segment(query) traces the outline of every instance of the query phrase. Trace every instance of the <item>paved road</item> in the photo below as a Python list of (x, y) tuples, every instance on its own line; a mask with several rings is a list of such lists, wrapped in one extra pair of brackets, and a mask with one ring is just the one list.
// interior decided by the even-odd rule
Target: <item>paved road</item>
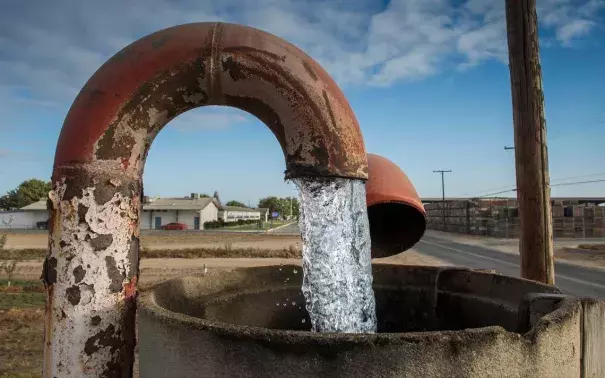
[(286, 226), (284, 226), (277, 228), (270, 232), (273, 234), (292, 235), (299, 235), (300, 233), (300, 229), (297, 221), (294, 222)]
[[(472, 268), (481, 268), (494, 269), (501, 274), (518, 277), (520, 272), (520, 261), (518, 255), (499, 251), (480, 246), (457, 243), (444, 238), (437, 238), (426, 234), (421, 241), (413, 247), (416, 251), (442, 260), (457, 266), (464, 266)], [(556, 285), (565, 292), (576, 295), (605, 299), (605, 270), (587, 268), (560, 262), (556, 262), (555, 275)]]
[[(414, 250), (424, 254), (444, 261), (453, 265), (474, 268), (494, 269), (499, 273), (510, 276), (519, 277), (520, 269), (519, 255), (507, 253), (481, 246), (458, 243), (450, 240), (446, 237), (437, 237), (425, 234), (421, 241), (414, 246)], [(555, 275), (556, 285), (565, 292), (576, 295), (605, 299), (605, 270), (588, 268), (557, 261), (555, 268)], [(297, 222), (291, 225), (275, 231), (276, 234), (300, 234)]]

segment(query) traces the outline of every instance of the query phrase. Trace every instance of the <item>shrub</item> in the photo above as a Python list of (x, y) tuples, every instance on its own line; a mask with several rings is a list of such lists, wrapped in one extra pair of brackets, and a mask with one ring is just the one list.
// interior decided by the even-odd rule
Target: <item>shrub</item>
[(0, 264), (0, 271), (4, 270), (7, 276), (7, 286), (10, 287), (13, 280), (13, 276), (16, 270), (18, 262), (17, 260), (12, 260), (8, 261), (5, 261), (1, 263)]
[(221, 220), (216, 220), (218, 221), (209, 221), (204, 223), (204, 229), (214, 229), (224, 227), (225, 223)]
[(214, 229), (226, 227), (233, 226), (237, 225), (238, 226), (250, 224), (258, 224), (260, 220), (246, 220), (240, 219), (236, 221), (230, 222), (223, 222), (225, 221), (218, 219), (220, 220), (214, 221), (209, 221), (204, 223), (204, 229)]

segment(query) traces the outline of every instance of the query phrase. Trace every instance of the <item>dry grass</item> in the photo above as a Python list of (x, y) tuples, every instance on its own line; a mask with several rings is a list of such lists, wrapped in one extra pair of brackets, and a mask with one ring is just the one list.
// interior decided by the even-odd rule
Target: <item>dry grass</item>
[(12, 260), (16, 259), (21, 260), (43, 260), (47, 253), (47, 249), (2, 249), (0, 252), (0, 260)]
[[(161, 231), (146, 231), (141, 234), (141, 247), (151, 249), (162, 249), (204, 247), (222, 247), (225, 243), (229, 242), (233, 243), (233, 248), (252, 247), (257, 247), (263, 249), (281, 249), (286, 248), (291, 244), (296, 244), (301, 242), (300, 235), (268, 234), (264, 233), (258, 234), (254, 233), (228, 232), (195, 232)], [(48, 245), (48, 233), (21, 233), (13, 232), (8, 233), (4, 248), (10, 250), (46, 250)]]
[[(222, 246), (216, 247), (176, 248), (162, 248), (152, 249), (142, 248), (140, 252), (141, 258), (240, 258), (244, 257), (253, 258), (301, 258), (301, 251), (293, 245), (280, 249), (269, 249), (249, 247), (247, 248), (241, 248), (233, 247), (233, 242), (225, 242)], [(23, 260), (43, 260), (47, 253), (46, 249), (19, 249), (17, 250), (0, 250), (0, 260), (12, 260), (16, 258)]]
[(581, 245), (576, 248), (566, 247), (560, 248), (555, 251), (555, 259), (562, 260), (572, 261), (577, 264), (593, 267), (605, 267), (605, 248), (601, 245)]
[(274, 250), (254, 248), (233, 248), (231, 244), (226, 244), (222, 247), (212, 248), (195, 248), (173, 249), (141, 249), (141, 258), (186, 258), (190, 259), (199, 258), (301, 258), (301, 251), (292, 246), (279, 250)]
[[(42, 306), (27, 308), (14, 308), (6, 310), (0, 310), (0, 350), (0, 377), (18, 377), (22, 378), (31, 377), (37, 377), (41, 376), (41, 363), (43, 355), (43, 342), (44, 312)], [(0, 293), (0, 298), (7, 294)]]
[(605, 253), (605, 244), (583, 244), (578, 246), (579, 249), (591, 250), (600, 251), (604, 251)]

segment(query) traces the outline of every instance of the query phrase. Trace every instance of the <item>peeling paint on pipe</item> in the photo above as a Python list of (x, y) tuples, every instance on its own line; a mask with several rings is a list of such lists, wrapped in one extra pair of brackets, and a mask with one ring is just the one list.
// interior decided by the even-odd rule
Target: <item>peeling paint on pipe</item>
[(298, 48), (271, 34), (244, 26), (221, 23), (196, 23), (169, 28), (147, 36), (126, 47), (103, 65), (91, 78), (75, 100), (64, 123), (55, 159), (55, 166), (104, 160), (122, 164), (124, 170), (135, 175), (141, 171), (144, 158), (154, 137), (167, 122), (187, 110), (206, 105), (222, 105), (235, 107), (253, 114), (266, 124), (279, 141), (286, 159), (286, 177), (312, 176), (345, 177), (367, 179), (367, 164), (363, 139), (356, 119), (342, 92), (322, 67)]
[(224, 105), (239, 108), (256, 116), (270, 128), (281, 145), (286, 161), (286, 177), (340, 177), (367, 179), (368, 168), (363, 139), (355, 116), (341, 91), (325, 71), (305, 53), (276, 36), (249, 27), (219, 23), (196, 23), (169, 28), (140, 39), (115, 55), (92, 76), (73, 103), (62, 128), (56, 152), (52, 179), (53, 189), (49, 195), (50, 227), (49, 253), (45, 260), (43, 274), (47, 295), (45, 332), (44, 377), (131, 377), (135, 342), (136, 283), (138, 276), (140, 199), (143, 195), (142, 176), (146, 155), (155, 136), (171, 119), (188, 110), (205, 105)]

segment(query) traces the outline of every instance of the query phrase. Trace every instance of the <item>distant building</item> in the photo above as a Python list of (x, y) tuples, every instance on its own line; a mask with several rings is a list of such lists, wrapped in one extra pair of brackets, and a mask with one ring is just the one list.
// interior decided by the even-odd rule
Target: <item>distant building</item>
[(188, 229), (201, 230), (205, 222), (214, 221), (218, 220), (218, 213), (221, 205), (213, 198), (200, 198), (197, 194), (193, 194), (188, 198), (166, 198), (144, 199), (143, 210), (140, 221), (140, 229), (160, 229), (164, 225), (175, 222), (186, 224)]
[(264, 208), (250, 208), (230, 206), (222, 206), (218, 214), (218, 218), (226, 222), (235, 222), (239, 220), (261, 220), (265, 222), (268, 221), (268, 209)]
[(47, 221), (48, 217), (48, 214), (46, 206), (46, 200), (42, 200), (24, 207), (19, 210), (4, 211), (0, 211), (0, 229), (29, 229), (36, 228), (36, 223)]
[[(188, 197), (174, 198), (157, 198), (143, 197), (143, 209), (140, 220), (140, 230), (159, 229), (164, 225), (175, 222), (186, 224), (189, 230), (202, 230), (205, 222), (214, 221), (222, 219), (226, 222), (235, 222), (239, 220), (268, 220), (268, 209), (263, 208), (257, 209), (227, 206), (222, 206), (213, 198), (200, 198), (195, 192)], [(25, 229), (36, 228), (36, 223), (49, 220), (46, 205), (46, 200), (42, 200), (24, 207), (20, 210), (8, 211), (0, 211), (0, 228)]]

